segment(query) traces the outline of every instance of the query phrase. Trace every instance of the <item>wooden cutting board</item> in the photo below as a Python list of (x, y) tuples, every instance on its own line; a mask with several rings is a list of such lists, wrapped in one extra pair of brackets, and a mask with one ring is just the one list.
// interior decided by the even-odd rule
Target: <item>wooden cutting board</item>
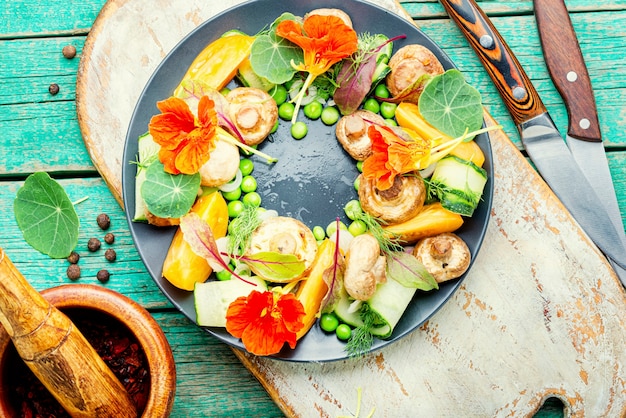
[[(325, 363), (292, 363), (257, 357), (234, 350), (239, 359), (256, 376), (287, 415), (328, 417), (356, 413), (358, 389), (362, 391), (361, 413), (365, 415), (375, 408), (375, 416), (520, 416), (533, 414), (548, 396), (560, 397), (571, 416), (626, 416), (626, 294), (605, 259), (503, 132), (491, 133), (495, 172), (493, 206), (486, 238), (469, 275), (455, 296), (430, 320), (409, 336), (362, 359)], [(80, 127), (94, 163), (120, 204), (122, 154), (127, 126), (141, 90), (160, 61), (193, 27), (242, 0), (110, 0), (102, 9), (85, 44), (78, 74), (77, 107)], [(399, 4), (392, 0), (379, 0), (375, 2), (410, 20)], [(485, 112), (487, 123), (494, 124), (493, 119)]]

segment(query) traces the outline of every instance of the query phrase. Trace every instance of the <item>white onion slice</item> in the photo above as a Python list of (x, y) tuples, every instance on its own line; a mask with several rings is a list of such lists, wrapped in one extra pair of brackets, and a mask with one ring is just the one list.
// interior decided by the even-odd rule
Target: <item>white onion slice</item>
[[(228, 254), (228, 250), (230, 239), (228, 236), (227, 236), (216, 239), (216, 244), (221, 257), (225, 264), (228, 264), (231, 260), (229, 256), (224, 254)], [(214, 271), (217, 272), (225, 270), (221, 265), (212, 265)], [(217, 264), (216, 262), (212, 264)]]
[(242, 175), (241, 170), (238, 169), (236, 174), (234, 178), (230, 181), (229, 182), (219, 186), (218, 189), (221, 191), (228, 193), (228, 192), (232, 192), (240, 187), (242, 180)]
[(424, 169), (419, 171), (419, 173), (422, 178), (429, 178), (433, 173), (435, 169), (436, 165), (436, 163), (433, 163)]

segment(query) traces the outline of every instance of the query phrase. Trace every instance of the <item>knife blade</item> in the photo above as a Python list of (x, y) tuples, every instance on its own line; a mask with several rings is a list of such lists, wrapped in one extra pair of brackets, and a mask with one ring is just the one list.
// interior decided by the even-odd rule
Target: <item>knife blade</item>
[[(564, 101), (569, 118), (566, 141), (575, 160), (607, 209), (612, 222), (618, 230), (624, 230), (618, 203), (604, 148), (592, 85), (577, 37), (564, 1), (560, 0), (534, 0), (534, 10), (545, 62), (554, 84)], [(612, 263), (622, 283), (626, 286), (626, 270)], [(626, 234), (622, 234), (622, 240), (626, 240)]]
[(467, 39), (492, 79), (516, 125), (527, 153), (544, 179), (576, 220), (603, 253), (620, 267), (626, 269), (626, 245), (621, 238), (623, 231), (618, 231), (609, 216), (607, 210), (576, 162), (548, 113), (537, 92), (516, 58), (493, 24), (473, 0), (439, 0), (449, 15)]

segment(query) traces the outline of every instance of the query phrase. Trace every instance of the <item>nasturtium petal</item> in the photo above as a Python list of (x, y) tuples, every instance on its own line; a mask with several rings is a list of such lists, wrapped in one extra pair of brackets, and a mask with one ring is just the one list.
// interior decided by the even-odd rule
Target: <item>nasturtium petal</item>
[(178, 218), (186, 214), (191, 208), (196, 198), (200, 185), (201, 178), (199, 173), (188, 175), (183, 174), (173, 175), (165, 172), (162, 163), (156, 161), (149, 166), (146, 171), (146, 179), (142, 185), (141, 190), (141, 194), (149, 211), (156, 216), (164, 218)]
[(466, 132), (471, 132), (481, 128), (483, 121), (483, 110), (480, 92), (466, 82), (461, 72), (455, 69), (451, 69), (442, 74), (433, 77), (424, 88), (419, 98), (419, 111), (426, 121), (441, 131), (454, 138), (461, 137)]
[(62, 186), (45, 172), (38, 172), (29, 176), (17, 193), (14, 203), (14, 212), (18, 226), (22, 232), (26, 242), (40, 252), (54, 258), (66, 258), (76, 246), (78, 241), (79, 226), (80, 222), (72, 202)]

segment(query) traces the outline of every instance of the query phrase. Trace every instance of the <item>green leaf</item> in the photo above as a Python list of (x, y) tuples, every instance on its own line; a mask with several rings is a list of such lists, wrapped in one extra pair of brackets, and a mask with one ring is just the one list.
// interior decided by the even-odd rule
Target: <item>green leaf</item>
[(186, 214), (191, 208), (196, 198), (200, 185), (201, 178), (199, 173), (192, 175), (187, 175), (183, 174), (173, 175), (165, 172), (163, 164), (159, 161), (155, 161), (146, 169), (146, 178), (141, 187), (141, 194), (149, 211), (156, 216), (164, 218), (178, 218)]
[(76, 246), (78, 241), (79, 225), (79, 220), (73, 205), (67, 194), (61, 185), (44, 172), (37, 172), (29, 176), (22, 187), (18, 190), (14, 205), (14, 212), (17, 223), (27, 243), (40, 252), (54, 258), (66, 258)]
[(427, 291), (434, 289), (438, 289), (438, 285), (434, 277), (430, 274), (419, 260), (411, 254), (402, 251), (392, 253), (387, 255), (387, 275), (401, 284), (406, 287), (415, 288)]
[(471, 132), (481, 128), (483, 121), (483, 111), (480, 92), (466, 82), (461, 72), (455, 69), (451, 69), (442, 74), (433, 77), (424, 88), (419, 98), (418, 104), (420, 112), (426, 121), (441, 131), (454, 138), (462, 136), (466, 131)]
[(251, 255), (241, 257), (240, 260), (245, 263), (260, 276), (268, 280), (283, 281), (287, 281), (300, 276), (304, 272), (305, 268), (304, 261), (300, 260), (293, 254), (284, 254), (268, 251), (255, 253)]
[(296, 72), (291, 63), (299, 63), (303, 62), (303, 52), (300, 47), (287, 40), (276, 35), (275, 29), (279, 22), (283, 20), (295, 20), (295, 16), (289, 13), (283, 13), (272, 25), (268, 32), (257, 36), (251, 47), (250, 59), (250, 63), (254, 72), (259, 76), (265, 78), (272, 83), (277, 84), (281, 84), (291, 80)]

